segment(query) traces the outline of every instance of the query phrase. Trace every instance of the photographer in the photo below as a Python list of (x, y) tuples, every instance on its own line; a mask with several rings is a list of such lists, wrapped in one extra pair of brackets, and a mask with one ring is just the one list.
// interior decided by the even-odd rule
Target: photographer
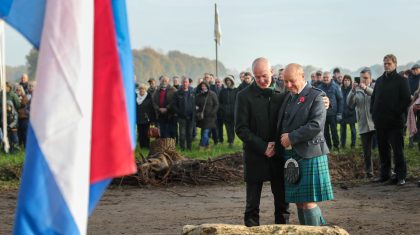
[(370, 108), (371, 96), (373, 92), (373, 88), (371, 76), (371, 72), (369, 68), (364, 68), (360, 73), (360, 77), (356, 77), (352, 87), (352, 91), (348, 95), (346, 99), (347, 105), (351, 107), (355, 107), (356, 111), (356, 115), (358, 124), (359, 133), (361, 137), (364, 158), (365, 166), (365, 170), (367, 178), (372, 178), (373, 176), (372, 160), (371, 156), (372, 148), (372, 143), (375, 133), (375, 129), (372, 117), (370, 112)]

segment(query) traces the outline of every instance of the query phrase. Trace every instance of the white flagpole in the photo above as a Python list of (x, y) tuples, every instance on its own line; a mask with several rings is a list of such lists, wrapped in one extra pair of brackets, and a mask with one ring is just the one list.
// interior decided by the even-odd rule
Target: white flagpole
[(218, 45), (220, 45), (221, 41), (221, 30), (218, 13), (217, 5), (215, 2), (215, 17), (214, 34), (215, 45), (216, 53), (216, 77), (218, 77)]
[(6, 75), (5, 54), (5, 30), (4, 21), (0, 19), (0, 82), (1, 80), (0, 88), (2, 92), (2, 98), (1, 96), (2, 102), (2, 129), (3, 137), (4, 149), (8, 154), (10, 148), (8, 139), (7, 124), (7, 119), (6, 98)]

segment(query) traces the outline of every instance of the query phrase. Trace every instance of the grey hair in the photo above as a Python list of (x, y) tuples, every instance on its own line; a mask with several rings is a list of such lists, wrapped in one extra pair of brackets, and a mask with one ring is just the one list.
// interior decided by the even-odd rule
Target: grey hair
[(360, 73), (368, 73), (371, 77), (372, 73), (371, 75), (371, 69), (368, 67), (366, 67), (362, 69)]

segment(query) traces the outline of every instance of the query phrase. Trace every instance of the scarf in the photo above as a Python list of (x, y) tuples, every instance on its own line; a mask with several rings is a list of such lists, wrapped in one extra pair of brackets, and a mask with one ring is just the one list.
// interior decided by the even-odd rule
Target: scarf
[(141, 96), (139, 92), (137, 95), (136, 101), (138, 105), (141, 105), (146, 98), (148, 94), (146, 92), (145, 95)]

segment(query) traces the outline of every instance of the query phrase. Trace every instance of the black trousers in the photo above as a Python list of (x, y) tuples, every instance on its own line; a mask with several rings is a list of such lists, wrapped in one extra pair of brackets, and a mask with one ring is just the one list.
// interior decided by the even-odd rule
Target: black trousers
[(188, 150), (191, 150), (192, 146), (192, 139), (193, 129), (195, 125), (195, 124), (192, 120), (180, 118), (178, 118), (179, 130), (179, 144), (182, 150), (185, 150), (186, 146)]
[(149, 148), (150, 142), (150, 140), (148, 136), (148, 132), (150, 127), (150, 124), (149, 123), (143, 124), (139, 124), (138, 122), (137, 127), (138, 137), (138, 141), (141, 149), (142, 148)]
[(224, 121), (224, 123), (226, 127), (227, 136), (228, 140), (228, 143), (233, 144), (235, 138), (234, 125), (234, 120), (230, 120), (228, 121)]
[(405, 157), (403, 152), (404, 144), (403, 140), (404, 132), (403, 128), (395, 129), (378, 129), (376, 130), (378, 141), (378, 148), (380, 157), (381, 169), (381, 179), (389, 179), (391, 175), (391, 149), (392, 147), (394, 158), (394, 170), (396, 174), (398, 180), (405, 179), (407, 174), (407, 171)]
[[(250, 227), (255, 226), (259, 226), (259, 211), (260, 201), (263, 182), (246, 182), (246, 207), (244, 217), (244, 222), (246, 226)], [(271, 180), (271, 190), (273, 194), (274, 198), (275, 214), (275, 224), (287, 224), (289, 220), (289, 214), (290, 216), (289, 208), (289, 204), (285, 202), (284, 188), (284, 184), (282, 180)]]
[(224, 139), (223, 132), (223, 120), (221, 119), (217, 119), (216, 123), (217, 127), (218, 142), (221, 143), (223, 143)]
[[(331, 137), (332, 135), (332, 138), (333, 144), (335, 148), (339, 148), (339, 139), (337, 129), (337, 120), (336, 115), (327, 115), (326, 118), (325, 126), (324, 131), (324, 137), (325, 137), (328, 148), (330, 149), (332, 148)], [(330, 132), (331, 130), (331, 134), (330, 136)]]
[(366, 173), (373, 174), (372, 161), (372, 156), (371, 158), (372, 152), (372, 143), (374, 138), (375, 132), (376, 131), (371, 131), (366, 133), (360, 134), (361, 138), (363, 153), (364, 156), (365, 170)]

